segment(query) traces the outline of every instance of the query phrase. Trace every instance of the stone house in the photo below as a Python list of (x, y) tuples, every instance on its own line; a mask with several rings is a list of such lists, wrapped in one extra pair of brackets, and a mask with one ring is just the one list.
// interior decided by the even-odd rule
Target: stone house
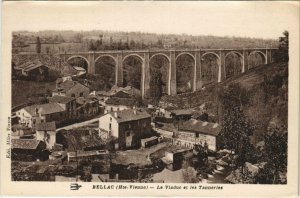
[(43, 122), (45, 123), (40, 123), (36, 124), (35, 131), (36, 129), (36, 139), (42, 141), (44, 141), (46, 144), (46, 148), (51, 150), (54, 146), (56, 143), (56, 127), (55, 122)]
[(110, 98), (105, 102), (106, 104), (104, 111), (104, 113), (107, 113), (116, 111), (120, 111), (128, 109), (132, 109), (135, 105), (136, 104), (136, 100), (131, 98), (123, 98), (114, 97)]
[(60, 105), (66, 112), (65, 111), (66, 118), (64, 119), (72, 119), (76, 117), (76, 99), (72, 97), (62, 96), (56, 95), (52, 97), (48, 97), (49, 103), (56, 103)]
[(151, 117), (145, 110), (139, 109), (129, 109), (125, 110), (107, 113), (99, 118), (99, 136), (106, 139), (113, 136), (116, 140), (115, 144), (115, 148), (126, 149), (134, 147), (141, 147), (141, 139), (146, 138), (151, 136)]
[(59, 122), (64, 121), (66, 118), (66, 111), (60, 104), (56, 103), (47, 103), (45, 104), (41, 104), (28, 106), (24, 108), (23, 108), (16, 112), (16, 116), (19, 118), (19, 123), (21, 124), (29, 127), (34, 128), (36, 124), (46, 122), (56, 121)]
[(79, 97), (77, 98), (76, 99), (76, 106), (77, 104), (76, 111), (76, 118), (79, 119), (84, 119), (90, 117), (92, 117), (100, 113), (100, 111), (99, 104), (97, 99), (93, 97)]
[(33, 139), (13, 139), (12, 138), (11, 143), (12, 160), (23, 161), (34, 161), (47, 158), (46, 153), (45, 155), (46, 144), (42, 141), (37, 140)]
[(17, 66), (14, 68), (16, 73), (20, 76), (20, 75), (26, 78), (27, 79), (34, 81), (42, 81), (47, 79), (48, 78), (49, 70), (48, 66), (39, 61), (32, 61), (34, 62), (29, 61), (25, 63)]
[(195, 144), (197, 144), (204, 145), (205, 143), (208, 145), (208, 149), (212, 151), (216, 151), (218, 147), (217, 142), (218, 136), (221, 130), (221, 126), (217, 123), (210, 123), (192, 119), (184, 122), (181, 122), (178, 127), (178, 129), (175, 135), (174, 143), (183, 146), (191, 148), (193, 148)]
[(56, 87), (52, 92), (52, 96), (56, 96), (57, 95), (62, 96), (73, 97), (75, 98), (80, 97), (84, 97), (88, 95), (90, 90), (89, 89), (88, 87), (76, 81), (68, 80), (63, 81), (61, 78), (59, 81), (58, 79), (56, 83)]

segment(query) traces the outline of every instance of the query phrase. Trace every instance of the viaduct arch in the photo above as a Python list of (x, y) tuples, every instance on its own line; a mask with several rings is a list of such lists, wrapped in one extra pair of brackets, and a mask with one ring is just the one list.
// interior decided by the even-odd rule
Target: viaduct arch
[[(249, 67), (249, 60), (252, 54), (260, 54), (263, 58), (264, 64), (272, 63), (272, 54), (278, 48), (247, 48), (245, 49), (202, 49), (180, 50), (157, 50), (113, 51), (101, 51), (79, 52), (59, 54), (56, 54), (54, 58), (56, 62), (69, 60), (75, 57), (80, 57), (86, 60), (88, 64), (88, 73), (95, 74), (95, 62), (105, 56), (112, 57), (116, 64), (115, 73), (115, 84), (119, 86), (123, 86), (123, 61), (130, 56), (138, 57), (142, 62), (141, 91), (143, 98), (150, 87), (150, 68), (149, 64), (150, 60), (157, 55), (161, 55), (167, 58), (169, 63), (168, 67), (167, 92), (170, 95), (177, 95), (176, 86), (176, 61), (181, 55), (186, 54), (192, 57), (194, 61), (192, 88), (192, 92), (200, 89), (203, 85), (202, 72), (203, 68), (202, 61), (209, 54), (216, 56), (218, 70), (217, 71), (217, 82), (223, 82), (226, 78), (226, 74), (225, 61), (226, 57), (233, 53), (239, 56), (242, 63), (242, 67), (241, 71), (242, 73), (247, 71)], [(35, 56), (31, 54), (13, 54), (13, 61), (17, 64), (19, 59), (25, 56)], [(49, 59), (49, 55), (45, 54), (34, 55), (36, 56), (43, 57), (46, 63)], [(59, 67), (60, 63), (54, 63)]]

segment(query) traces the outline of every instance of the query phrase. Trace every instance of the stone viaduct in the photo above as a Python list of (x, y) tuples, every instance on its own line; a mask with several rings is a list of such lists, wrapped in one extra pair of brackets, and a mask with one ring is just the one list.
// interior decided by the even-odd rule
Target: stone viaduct
[(238, 56), (242, 64), (241, 73), (242, 73), (248, 70), (249, 63), (251, 54), (260, 54), (265, 65), (273, 61), (272, 54), (277, 48), (248, 48), (246, 49), (205, 49), (183, 50), (138, 50), (130, 51), (132, 50), (124, 51), (102, 51), (80, 52), (57, 54), (61, 60), (66, 61), (76, 57), (84, 58), (88, 65), (88, 73), (95, 74), (95, 63), (103, 57), (111, 57), (115, 63), (115, 84), (119, 86), (123, 86), (123, 62), (129, 57), (135, 57), (140, 60), (142, 64), (141, 89), (142, 96), (144, 97), (147, 92), (150, 88), (150, 61), (156, 56), (164, 56), (168, 61), (167, 91), (168, 95), (177, 95), (176, 80), (176, 60), (183, 55), (188, 55), (193, 59), (194, 63), (191, 85), (193, 92), (201, 88), (201, 73), (202, 71), (201, 60), (205, 59), (206, 55), (212, 54), (216, 58), (218, 67), (217, 72), (217, 82), (223, 82), (226, 78), (225, 62), (226, 58), (229, 54), (234, 54)]

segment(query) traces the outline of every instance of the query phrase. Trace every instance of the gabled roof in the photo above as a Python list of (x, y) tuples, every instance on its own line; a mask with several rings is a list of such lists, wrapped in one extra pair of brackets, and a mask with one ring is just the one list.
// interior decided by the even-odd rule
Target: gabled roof
[(21, 69), (25, 71), (30, 71), (32, 70), (43, 66), (44, 67), (48, 67), (39, 60), (35, 60), (33, 61), (28, 61), (22, 64), (15, 67), (15, 69), (19, 70)]
[(113, 98), (109, 98), (105, 103), (111, 105), (121, 105), (125, 106), (132, 107), (136, 104), (136, 100), (134, 99), (127, 98), (123, 98), (111, 97)]
[(75, 98), (64, 96), (54, 95), (56, 96), (50, 97), (48, 99), (50, 103), (58, 103), (65, 104), (70, 102), (74, 100), (75, 100)]
[(70, 80), (65, 80), (67, 81), (64, 81), (58, 84), (60, 85), (57, 85), (57, 88), (52, 91), (57, 92), (64, 92), (68, 91), (72, 89), (74, 91), (79, 91), (79, 92), (84, 89), (89, 89), (89, 88), (82, 84), (78, 82)]
[(76, 98), (76, 103), (80, 105), (86, 104), (87, 103), (91, 103), (98, 102), (97, 98), (93, 97), (80, 97)]
[(14, 149), (29, 149), (33, 150), (37, 148), (41, 141), (33, 139), (12, 139), (11, 141), (12, 145), (11, 148)]
[(152, 117), (144, 110), (142, 109), (128, 109), (126, 110), (118, 111), (114, 112), (110, 112), (110, 115), (117, 120), (118, 124), (119, 123), (125, 122), (132, 121), (143, 119)]
[(178, 109), (174, 110), (170, 110), (171, 113), (177, 116), (182, 115), (192, 115), (193, 112), (192, 109)]
[(205, 122), (193, 119), (180, 123), (178, 129), (181, 131), (187, 131), (199, 133), (215, 136), (216, 136), (220, 133), (221, 129), (221, 126), (217, 123), (213, 123)]
[(55, 131), (56, 129), (56, 125), (54, 121), (50, 122), (48, 122), (40, 123), (36, 124), (35, 129), (39, 131)]
[(36, 114), (36, 110), (38, 110), (38, 113), (43, 114), (50, 114), (58, 112), (62, 112), (65, 111), (59, 104), (55, 103), (48, 103), (44, 104), (41, 104), (28, 106), (23, 109), (26, 110), (29, 114), (34, 115)]

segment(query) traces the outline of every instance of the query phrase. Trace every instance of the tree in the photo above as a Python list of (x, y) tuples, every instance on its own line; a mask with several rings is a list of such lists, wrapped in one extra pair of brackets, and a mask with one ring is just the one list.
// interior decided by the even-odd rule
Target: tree
[(150, 95), (153, 99), (153, 100), (156, 104), (160, 99), (162, 95), (163, 90), (162, 89), (163, 82), (162, 81), (162, 76), (159, 70), (157, 69), (152, 69), (150, 81)]
[(287, 172), (287, 140), (288, 136), (286, 132), (282, 132), (277, 129), (279, 128), (272, 128), (274, 129), (269, 129), (268, 134), (267, 132), (264, 136), (265, 147), (263, 151), (264, 159), (262, 160), (268, 163), (265, 166), (261, 171), (257, 177), (258, 177), (258, 182), (261, 183), (275, 184), (282, 183), (279, 181), (280, 173), (280, 172), (285, 173)]
[(284, 35), (283, 37), (279, 37), (279, 44), (277, 53), (275, 55), (275, 61), (278, 62), (288, 62), (289, 60), (289, 56), (288, 52), (289, 48), (289, 33), (288, 31), (284, 31), (283, 34)]
[(36, 51), (39, 55), (41, 52), (41, 44), (40, 37), (37, 37), (36, 40)]

